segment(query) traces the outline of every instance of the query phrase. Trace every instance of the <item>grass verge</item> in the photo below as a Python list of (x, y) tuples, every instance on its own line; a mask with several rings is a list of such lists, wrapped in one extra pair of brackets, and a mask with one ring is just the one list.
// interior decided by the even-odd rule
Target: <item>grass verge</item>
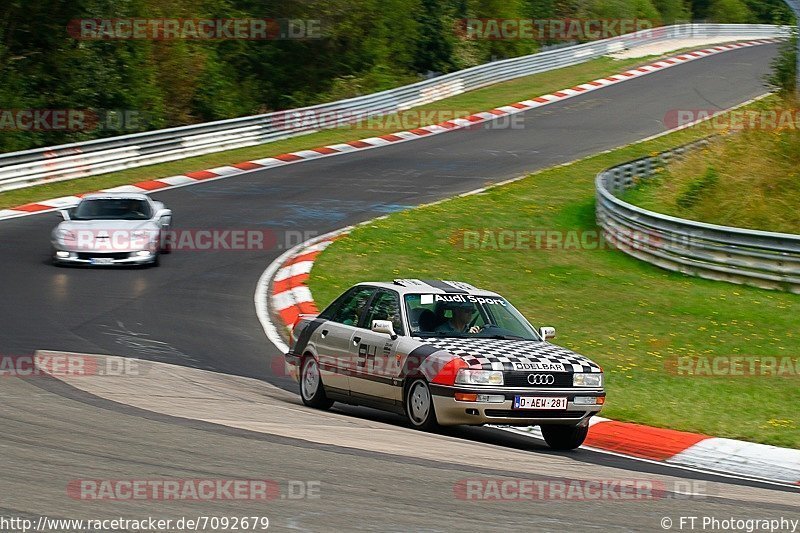
[(420, 122), (433, 113), (433, 122), (439, 122), (531, 98), (621, 72), (637, 66), (653, 62), (658, 56), (617, 60), (609, 58), (601, 58), (578, 65), (525, 77), (466, 93), (416, 108), (402, 115), (385, 117), (379, 122), (364, 125), (327, 130), (257, 146), (214, 153), (192, 158), (74, 180), (59, 182), (0, 193), (0, 209), (17, 206), (27, 203), (143, 181), (283, 154), (290, 152), (392, 133), (430, 124)]
[[(731, 135), (726, 135), (706, 149), (691, 154), (684, 160), (674, 163), (655, 179), (644, 180), (635, 188), (628, 191), (623, 197), (626, 201), (650, 210), (678, 217), (725, 225), (779, 232), (800, 234), (800, 134), (797, 105), (774, 97), (766, 100), (753, 110), (753, 114), (743, 116), (743, 124), (752, 124), (753, 128)], [(728, 121), (713, 122), (706, 127), (711, 134), (715, 130), (727, 132), (732, 123)]]
[(605, 368), (609, 399), (603, 414), (610, 418), (800, 449), (800, 430), (794, 408), (800, 400), (797, 373), (790, 377), (692, 377), (669, 372), (678, 356), (719, 356), (792, 357), (796, 365), (800, 347), (797, 318), (800, 307), (798, 296), (688, 277), (656, 268), (612, 249), (537, 249), (523, 246), (503, 251), (490, 244), (464, 249), (464, 230), (544, 230), (562, 232), (596, 232), (593, 178), (600, 170), (648, 154), (654, 154), (708, 134), (703, 129), (690, 129), (533, 174), (522, 180), (477, 194), (394, 214), (357, 229), (328, 248), (316, 262), (309, 283), (318, 304), (324, 306), (351, 284), (369, 279), (418, 278), (459, 279), (497, 291), (509, 298), (536, 325), (556, 325), (560, 336), (556, 342), (591, 357)]

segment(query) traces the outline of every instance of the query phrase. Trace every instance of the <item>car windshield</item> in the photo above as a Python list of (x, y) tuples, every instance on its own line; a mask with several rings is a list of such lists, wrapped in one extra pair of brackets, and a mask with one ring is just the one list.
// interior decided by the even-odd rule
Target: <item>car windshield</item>
[(102, 198), (100, 199), (86, 199), (79, 203), (71, 217), (74, 220), (146, 220), (151, 218), (151, 210), (149, 204), (146, 200), (129, 198)]
[(508, 302), (500, 297), (489, 297), (460, 294), (406, 294), (405, 303), (409, 319), (409, 328), (412, 336), (446, 338), (491, 338), (538, 341), (542, 340), (525, 318)]

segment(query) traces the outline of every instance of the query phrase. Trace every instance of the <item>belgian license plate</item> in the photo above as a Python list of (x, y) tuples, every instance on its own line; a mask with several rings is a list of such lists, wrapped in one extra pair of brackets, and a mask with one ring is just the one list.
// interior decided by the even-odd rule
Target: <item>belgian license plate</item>
[(114, 261), (113, 258), (91, 258), (89, 262), (93, 265), (104, 265), (113, 264)]
[(515, 396), (513, 406), (514, 409), (525, 409), (548, 410), (563, 410), (567, 408), (567, 397), (541, 397), (519, 396)]

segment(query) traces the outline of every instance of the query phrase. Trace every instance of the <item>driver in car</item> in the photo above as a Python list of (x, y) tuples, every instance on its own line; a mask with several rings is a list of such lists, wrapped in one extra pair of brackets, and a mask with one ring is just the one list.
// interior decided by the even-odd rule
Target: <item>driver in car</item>
[(451, 318), (437, 327), (435, 331), (438, 333), (479, 333), (481, 328), (477, 326), (468, 327), (475, 310), (474, 305), (468, 302), (462, 303), (455, 303), (447, 308), (452, 309), (452, 314)]

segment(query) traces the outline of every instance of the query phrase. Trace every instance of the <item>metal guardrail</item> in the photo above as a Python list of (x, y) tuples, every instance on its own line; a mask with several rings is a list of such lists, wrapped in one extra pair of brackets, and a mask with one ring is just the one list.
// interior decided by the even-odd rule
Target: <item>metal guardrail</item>
[(391, 114), (489, 85), (533, 74), (574, 65), (629, 48), (639, 47), (667, 40), (719, 36), (732, 38), (772, 38), (790, 36), (791, 28), (765, 25), (687, 24), (650, 29), (627, 35), (485, 64), (394, 89), (335, 102), (291, 110), (76, 143), (4, 154), (0, 154), (0, 191), (25, 187), (41, 183), (73, 179), (191, 157), (219, 151), (257, 145), (328, 128), (343, 126), (365, 118)]
[(682, 219), (650, 211), (620, 200), (617, 195), (634, 186), (640, 180), (646, 180), (661, 172), (670, 161), (683, 157), (687, 151), (707, 145), (712, 139), (703, 140), (651, 157), (642, 158), (601, 172), (596, 179), (596, 218), (606, 240), (625, 253), (665, 269), (703, 278), (785, 291), (800, 294), (800, 235), (777, 233), (723, 226)]

